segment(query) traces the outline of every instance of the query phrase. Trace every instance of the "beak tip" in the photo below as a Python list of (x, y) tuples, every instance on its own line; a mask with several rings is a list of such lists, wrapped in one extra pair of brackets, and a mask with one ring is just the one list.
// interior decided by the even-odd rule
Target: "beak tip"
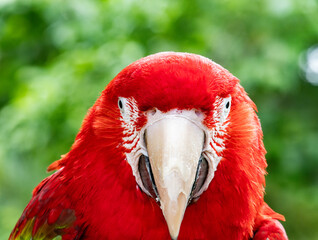
[(172, 203), (170, 198), (168, 201), (163, 202), (163, 214), (166, 220), (168, 227), (171, 239), (176, 240), (178, 237), (181, 225), (183, 218), (187, 205), (187, 198), (184, 193), (180, 193), (178, 196), (177, 201), (172, 201)]
[(167, 222), (169, 231), (171, 239), (176, 240), (178, 237), (181, 223), (172, 223), (168, 221)]
[(171, 234), (171, 231), (170, 234), (171, 240), (177, 240), (179, 234), (179, 230), (177, 233)]

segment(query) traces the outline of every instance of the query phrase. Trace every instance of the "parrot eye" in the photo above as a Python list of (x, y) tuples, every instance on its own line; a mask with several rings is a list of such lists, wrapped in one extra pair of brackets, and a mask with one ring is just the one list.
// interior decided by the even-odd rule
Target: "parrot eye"
[(143, 155), (141, 155), (139, 159), (138, 167), (143, 186), (148, 192), (150, 196), (158, 201), (159, 199), (159, 197), (155, 183), (149, 160), (149, 159), (147, 156)]
[(125, 107), (127, 100), (124, 98), (120, 97), (118, 100), (118, 106), (122, 114), (126, 113), (125, 112)]
[(229, 101), (227, 102), (225, 107), (227, 108), (225, 109), (228, 109), (230, 105), (230, 102)]
[(223, 101), (222, 108), (221, 117), (220, 119), (222, 123), (226, 120), (229, 114), (231, 106), (231, 96), (226, 98)]
[(208, 170), (209, 168), (207, 160), (201, 155), (198, 165), (196, 175), (195, 181), (193, 185), (189, 200), (188, 204), (189, 204), (195, 201), (200, 197), (195, 195), (201, 190), (201, 189), (204, 184), (208, 174)]
[(119, 99), (118, 104), (119, 108), (122, 109), (123, 109), (123, 104), (121, 99)]

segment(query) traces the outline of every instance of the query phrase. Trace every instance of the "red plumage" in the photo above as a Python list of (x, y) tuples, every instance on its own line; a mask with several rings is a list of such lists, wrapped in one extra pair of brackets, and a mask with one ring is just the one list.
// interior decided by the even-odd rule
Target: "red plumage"
[(31, 200), (11, 234), (10, 239), (18, 239), (23, 236), (31, 236), (35, 239), (39, 238), (50, 239), (59, 234), (63, 236), (63, 240), (72, 239), (166, 239), (170, 237), (166, 222), (159, 205), (138, 187), (130, 165), (126, 160), (127, 149), (122, 145), (125, 134), (120, 120), (121, 116), (117, 104), (119, 97), (134, 98), (140, 111), (135, 120), (135, 126), (138, 131), (148, 122), (145, 112), (155, 108), (163, 112), (173, 109), (197, 109), (205, 114), (204, 124), (210, 129), (216, 124), (213, 115), (215, 98), (231, 95), (232, 99), (224, 151), (215, 175), (208, 188), (195, 203), (190, 204), (185, 211), (178, 239), (276, 239), (283, 240), (288, 238), (278, 220), (284, 220), (283, 216), (270, 209), (264, 201), (264, 190), (266, 169), (265, 151), (262, 140), (262, 132), (259, 120), (255, 112), (256, 107), (239, 84), (239, 80), (222, 67), (207, 59), (197, 55), (180, 53), (161, 53), (144, 58), (128, 66), (111, 81), (84, 119), (83, 124), (70, 151), (58, 161), (50, 165), (48, 170), (59, 170), (46, 179), (35, 189)]

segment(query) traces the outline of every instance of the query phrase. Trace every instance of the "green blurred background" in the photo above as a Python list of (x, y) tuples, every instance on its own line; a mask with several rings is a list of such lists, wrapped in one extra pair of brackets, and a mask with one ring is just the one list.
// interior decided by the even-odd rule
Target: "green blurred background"
[(0, 240), (6, 239), (30, 198), (32, 189), (47, 175), (46, 167), (69, 150), (88, 108), (92, 105), (108, 82), (126, 65), (144, 56), (161, 51), (182, 51), (200, 54), (212, 59), (241, 79), (241, 83), (257, 105), (264, 133), (264, 141), (267, 149), (268, 173), (265, 199), (273, 209), (285, 215), (287, 220), (284, 224), (290, 239), (318, 239), (318, 47), (318, 0), (221, 0), (217, 1), (197, 0), (188, 1), (176, 0), (145, 1), (139, 0), (111, 0), (107, 1), (87, 0), (0, 0)]

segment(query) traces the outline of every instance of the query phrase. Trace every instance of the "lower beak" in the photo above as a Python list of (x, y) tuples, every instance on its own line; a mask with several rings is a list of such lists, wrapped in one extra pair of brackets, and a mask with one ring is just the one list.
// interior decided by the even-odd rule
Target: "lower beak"
[(183, 218), (195, 179), (198, 165), (204, 142), (204, 134), (203, 130), (186, 118), (171, 116), (160, 120), (149, 126), (146, 130), (145, 138), (146, 138), (147, 149), (155, 183), (158, 191), (162, 211), (168, 226), (169, 231), (172, 239), (177, 239)]

